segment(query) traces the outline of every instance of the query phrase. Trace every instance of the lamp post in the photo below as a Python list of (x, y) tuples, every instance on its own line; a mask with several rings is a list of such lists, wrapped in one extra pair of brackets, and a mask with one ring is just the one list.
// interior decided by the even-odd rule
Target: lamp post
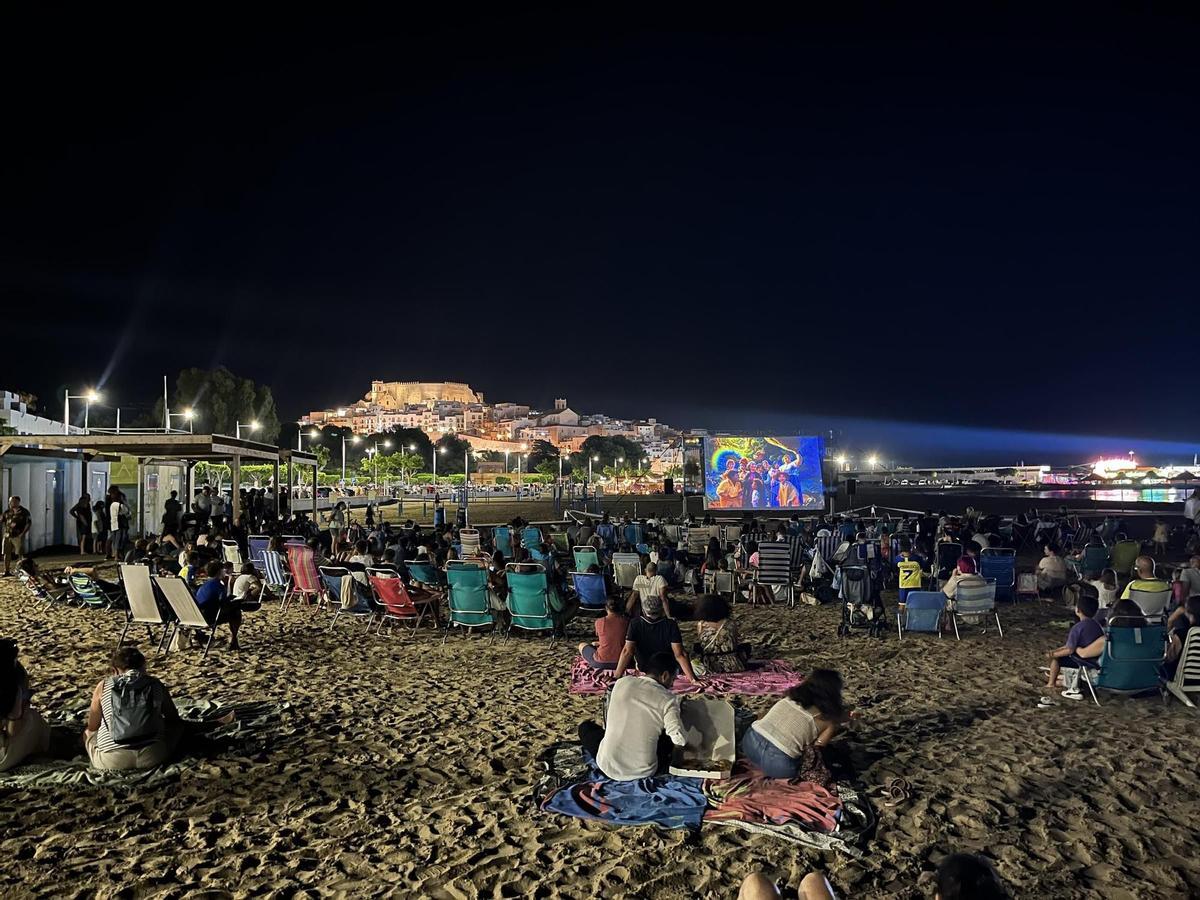
[(181, 413), (173, 413), (168, 410), (167, 413), (167, 417), (168, 425), (172, 418), (178, 417), (183, 418), (187, 421), (189, 433), (193, 433), (194, 410), (187, 408)]
[[(341, 437), (341, 449), (342, 453), (341, 466), (341, 478), (344, 484), (346, 477), (346, 437), (344, 433)], [(358, 444), (361, 440), (357, 435), (353, 435), (350, 441), (354, 444)]]
[(235, 422), (236, 436), (240, 441), (241, 437), (241, 431), (243, 427), (252, 433), (258, 430), (260, 424), (257, 420), (253, 420), (248, 425), (244, 426), (239, 422)]
[(439, 454), (444, 455), (447, 451), (445, 447), (437, 447), (436, 452), (432, 455), (433, 473), (433, 480), (436, 490), (437, 465), (436, 461)]
[(64, 391), (64, 434), (69, 434), (69, 405), (71, 399), (80, 399), (85, 401), (85, 409), (84, 432), (88, 433), (88, 421), (90, 410), (90, 402), (97, 402), (101, 399), (100, 394), (94, 390), (90, 390), (81, 395), (69, 395), (69, 389)]
[(871, 468), (871, 471), (874, 472), (879, 459), (873, 455), (869, 457), (868, 462)]
[(598, 455), (592, 455), (588, 461), (588, 488), (591, 490), (593, 474), (593, 463), (599, 459)]

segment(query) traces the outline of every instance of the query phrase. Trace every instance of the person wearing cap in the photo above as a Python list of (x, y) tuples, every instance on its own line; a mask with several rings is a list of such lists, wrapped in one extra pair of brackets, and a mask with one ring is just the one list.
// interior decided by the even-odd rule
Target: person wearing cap
[(673, 656), (679, 669), (693, 682), (698, 681), (683, 645), (682, 636), (677, 622), (666, 616), (662, 598), (653, 594), (641, 599), (641, 614), (631, 619), (622, 651), (615, 670), (615, 678), (619, 680), (634, 661), (642, 671), (656, 653), (668, 653)]

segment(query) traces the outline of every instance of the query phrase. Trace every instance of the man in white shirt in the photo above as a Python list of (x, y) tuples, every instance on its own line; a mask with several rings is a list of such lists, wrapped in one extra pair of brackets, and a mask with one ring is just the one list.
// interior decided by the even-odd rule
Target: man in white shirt
[(647, 662), (643, 676), (619, 678), (612, 690), (607, 707), (606, 728), (591, 721), (582, 722), (578, 730), (581, 743), (596, 761), (596, 765), (605, 776), (616, 781), (633, 781), (664, 773), (670, 764), (673, 747), (684, 747), (686, 743), (680, 716), (679, 699), (670, 689), (674, 680), (674, 660), (669, 653), (657, 653)]
[(658, 598), (664, 609), (668, 609), (667, 602), (667, 593), (668, 585), (665, 578), (657, 574), (657, 564), (652, 560), (646, 563), (643, 573), (635, 578), (632, 587), (632, 591), (636, 596), (631, 595), (628, 608), (631, 614), (636, 610), (635, 604), (638, 599), (645, 605), (647, 598)]

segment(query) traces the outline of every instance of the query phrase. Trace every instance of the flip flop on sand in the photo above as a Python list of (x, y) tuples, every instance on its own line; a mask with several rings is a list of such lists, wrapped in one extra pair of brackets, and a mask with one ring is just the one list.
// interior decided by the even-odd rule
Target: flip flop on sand
[(1084, 698), (1081, 692), (1075, 691), (1065, 690), (1060, 693), (1064, 698), (1077, 701), (1082, 701)]
[(886, 805), (890, 807), (908, 801), (911, 797), (912, 790), (910, 785), (903, 777), (897, 777), (888, 782), (885, 788)]

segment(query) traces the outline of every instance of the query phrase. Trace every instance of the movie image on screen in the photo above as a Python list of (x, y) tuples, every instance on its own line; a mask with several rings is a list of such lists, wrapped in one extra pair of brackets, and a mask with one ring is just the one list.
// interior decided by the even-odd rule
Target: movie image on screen
[(820, 438), (801, 436), (771, 437), (761, 436), (706, 437), (704, 444), (705, 509), (747, 510), (762, 509), (822, 510), (825, 506), (821, 464), (822, 447)]

